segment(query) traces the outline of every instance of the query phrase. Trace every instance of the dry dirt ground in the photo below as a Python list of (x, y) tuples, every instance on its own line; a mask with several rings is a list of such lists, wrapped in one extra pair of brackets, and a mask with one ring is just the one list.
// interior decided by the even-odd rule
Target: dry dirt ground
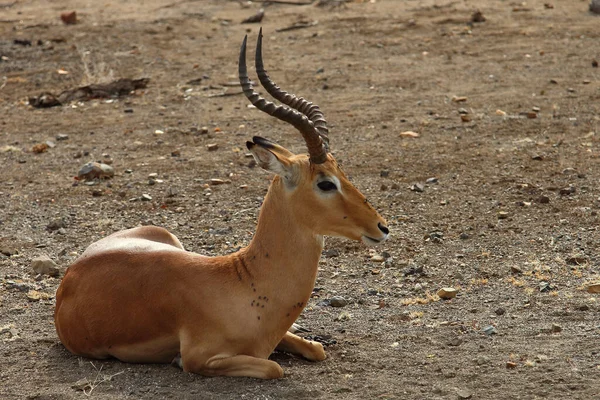
[[(40, 399), (103, 398), (388, 399), (593, 399), (600, 393), (600, 303), (586, 286), (600, 277), (600, 69), (600, 16), (589, 13), (586, 0), (491, 1), (433, 0), (325, 2), (325, 7), (216, 1), (1, 1), (0, 8), (0, 266), (0, 398)], [(249, 242), (270, 176), (250, 163), (243, 143), (254, 135), (264, 135), (295, 151), (305, 151), (298, 132), (252, 108), (235, 85), (239, 44), (247, 32), (252, 52), (259, 26), (240, 23), (264, 6), (265, 63), (276, 83), (321, 105), (329, 122), (332, 149), (356, 184), (388, 220), (393, 238), (375, 250), (347, 240), (327, 239), (315, 291), (300, 321), (327, 344), (328, 359), (316, 364), (285, 354), (273, 354), (287, 375), (279, 381), (262, 381), (246, 378), (208, 378), (184, 373), (169, 365), (133, 365), (112, 360), (94, 361), (73, 356), (60, 344), (53, 326), (54, 294), (60, 279), (34, 274), (30, 260), (45, 253), (64, 269), (92, 242), (118, 230), (143, 224), (163, 225), (176, 234), (188, 249), (211, 255), (228, 253)], [(149, 87), (118, 99), (98, 99), (45, 109), (30, 107), (27, 97), (116, 79), (150, 77)], [(73, 179), (87, 161), (112, 161), (116, 176), (91, 186)], [(444, 302), (435, 295), (441, 286), (459, 289), (458, 297)], [(79, 23), (65, 26), (58, 17), (62, 11), (77, 10)], [(326, 300), (337, 294), (350, 302), (343, 308), (328, 307)], [(38, 154), (32, 148), (49, 140), (50, 147)], [(302, 29), (277, 31), (301, 22), (308, 26)], [(487, 20), (471, 22), (476, 8)], [(420, 134), (417, 138), (400, 135), (407, 130)], [(210, 178), (228, 182), (209, 187)], [(150, 186), (148, 176), (155, 173), (158, 180)], [(218, 144), (217, 151), (207, 151), (207, 144)]]

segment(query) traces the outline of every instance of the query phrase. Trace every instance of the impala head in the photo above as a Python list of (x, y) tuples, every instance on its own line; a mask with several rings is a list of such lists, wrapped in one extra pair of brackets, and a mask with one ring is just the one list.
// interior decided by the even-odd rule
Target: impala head
[(254, 106), (272, 116), (291, 124), (302, 134), (308, 149), (308, 155), (296, 155), (279, 145), (261, 137), (254, 137), (252, 142), (247, 142), (247, 146), (260, 167), (276, 174), (273, 185), (280, 185), (283, 193), (298, 222), (304, 224), (318, 235), (339, 236), (355, 240), (362, 240), (365, 244), (374, 245), (387, 239), (389, 231), (384, 220), (368, 202), (364, 195), (350, 182), (329, 151), (328, 127), (323, 115), (318, 106), (280, 89), (269, 77), (264, 69), (262, 59), (262, 29), (257, 42), (255, 62), (259, 80), (268, 93), (283, 104), (278, 106), (266, 100), (253, 90), (247, 74), (246, 61), (246, 37), (242, 44), (239, 62), (239, 77), (244, 93)]

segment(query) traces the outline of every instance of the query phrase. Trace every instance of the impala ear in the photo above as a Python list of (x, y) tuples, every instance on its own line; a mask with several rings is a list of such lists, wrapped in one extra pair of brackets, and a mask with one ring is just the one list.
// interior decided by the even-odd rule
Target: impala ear
[(258, 165), (262, 168), (268, 171), (276, 174), (282, 177), (288, 185), (296, 185), (298, 174), (296, 169), (287, 156), (278, 151), (280, 146), (277, 145), (261, 137), (254, 137), (252, 142), (248, 141), (246, 142), (246, 146), (253, 156)]

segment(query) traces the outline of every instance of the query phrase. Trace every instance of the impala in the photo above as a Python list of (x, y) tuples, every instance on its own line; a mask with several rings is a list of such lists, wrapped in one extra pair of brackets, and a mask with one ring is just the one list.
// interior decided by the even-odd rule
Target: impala
[(255, 234), (248, 246), (231, 255), (209, 257), (186, 251), (174, 235), (160, 227), (144, 226), (118, 232), (90, 245), (67, 271), (56, 294), (55, 325), (60, 340), (69, 351), (77, 355), (99, 359), (113, 357), (126, 362), (145, 363), (176, 363), (185, 371), (206, 375), (246, 376), (266, 379), (283, 377), (283, 368), (268, 358), (275, 349), (299, 355), (314, 361), (326, 359), (322, 344), (294, 335), (288, 331), (309, 300), (314, 284), (325, 235), (344, 237), (371, 245), (384, 241), (389, 233), (385, 222), (347, 178), (329, 151), (326, 121), (318, 106), (282, 90), (270, 80), (262, 64), (262, 31), (258, 39), (255, 62), (261, 84), (282, 106), (267, 101), (252, 89), (246, 66), (246, 37), (242, 43), (239, 61), (239, 79), (245, 94), (258, 109), (292, 125), (303, 135), (309, 155), (297, 155), (264, 138), (256, 137), (246, 144), (259, 166), (275, 174), (261, 209)]

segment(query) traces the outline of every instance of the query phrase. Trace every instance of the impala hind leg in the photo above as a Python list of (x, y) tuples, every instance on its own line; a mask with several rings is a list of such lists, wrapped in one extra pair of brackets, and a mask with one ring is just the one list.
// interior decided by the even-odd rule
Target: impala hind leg
[(274, 379), (283, 377), (283, 369), (275, 362), (265, 359), (244, 355), (237, 355), (228, 357), (220, 356), (216, 356), (209, 359), (203, 363), (199, 363), (188, 355), (183, 354), (181, 358), (181, 364), (184, 371), (191, 372), (207, 376), (238, 376), (251, 377), (263, 379)]
[(289, 332), (286, 332), (285, 336), (281, 340), (276, 349), (281, 351), (303, 356), (305, 358), (311, 361), (321, 361), (325, 359), (326, 355), (322, 344), (314, 341), (307, 340)]

